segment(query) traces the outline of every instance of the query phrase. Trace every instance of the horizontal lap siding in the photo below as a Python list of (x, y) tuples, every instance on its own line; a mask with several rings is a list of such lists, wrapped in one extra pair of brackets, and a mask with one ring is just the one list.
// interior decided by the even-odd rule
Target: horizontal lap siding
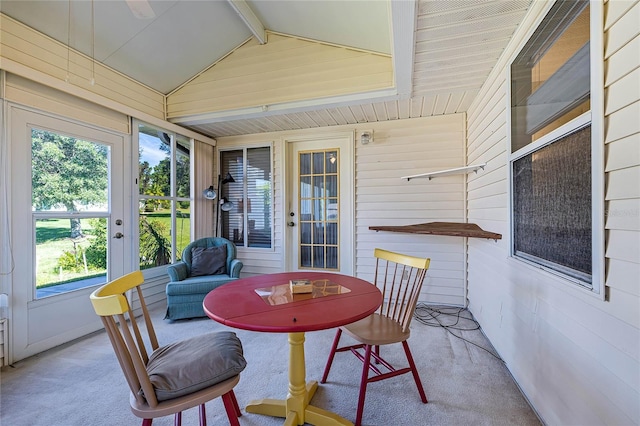
[(106, 129), (110, 129), (121, 133), (130, 134), (129, 116), (119, 113), (96, 104), (42, 85), (12, 74), (7, 74), (6, 78), (5, 97), (8, 100), (45, 111), (57, 113), (64, 110), (64, 116), (78, 120), (85, 123), (90, 123)]
[(406, 225), (437, 221), (464, 222), (464, 174), (425, 179), (400, 180), (402, 176), (449, 169), (464, 166), (464, 115), (459, 114), (419, 119), (413, 119), (387, 123), (377, 123), (374, 129), (374, 141), (367, 145), (358, 144), (356, 148), (356, 273), (359, 278), (373, 280), (374, 261), (373, 252), (376, 247), (412, 255), (431, 258), (431, 265), (420, 297), (421, 301), (461, 306), (465, 306), (465, 275), (464, 237), (417, 235), (369, 230), (369, 226), (385, 226)]
[[(0, 59), (3, 69), (18, 73), (26, 69), (41, 73), (62, 83), (69, 74), (70, 93), (79, 89), (94, 93), (108, 100), (116, 102), (159, 119), (164, 119), (164, 99), (163, 95), (124, 76), (95, 61), (93, 70), (91, 59), (44, 35), (0, 13)], [(95, 73), (95, 85), (90, 83), (93, 73)], [(16, 70), (11, 68), (21, 68)]]
[(270, 33), (268, 43), (261, 45), (254, 40), (248, 42), (168, 96), (167, 101), (168, 119), (210, 112), (222, 111), (350, 94), (390, 88), (394, 85), (391, 58), (385, 55), (374, 54)]
[[(468, 278), (470, 309), (480, 322), (484, 331), (505, 361), (523, 391), (546, 424), (640, 424), (640, 365), (640, 305), (638, 277), (640, 273), (640, 135), (638, 90), (640, 7), (638, 2), (609, 0), (605, 5), (605, 183), (605, 228), (594, 232), (606, 232), (606, 282), (610, 300), (605, 302), (590, 296), (557, 278), (509, 257), (509, 239), (507, 125), (507, 63), (524, 37), (527, 26), (513, 40), (499, 66), (491, 76), (468, 112), (468, 163), (487, 162), (485, 171), (468, 177), (468, 220), (504, 236), (497, 243), (469, 238), (469, 261)], [(544, 4), (534, 4), (534, 11), (525, 23), (532, 29), (534, 19), (542, 17)]]

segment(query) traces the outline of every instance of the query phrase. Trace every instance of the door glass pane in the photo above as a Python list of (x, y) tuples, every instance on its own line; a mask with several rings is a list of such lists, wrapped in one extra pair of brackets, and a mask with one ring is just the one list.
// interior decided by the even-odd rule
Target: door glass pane
[[(338, 239), (338, 204), (339, 200), (338, 185), (338, 151), (334, 149), (299, 153), (299, 162), (300, 166), (298, 187), (299, 201), (299, 251), (300, 255), (299, 264), (301, 268), (337, 270), (339, 252)], [(312, 163), (309, 168), (309, 159)]]
[(32, 205), (36, 242), (36, 260), (35, 273), (36, 299), (106, 282), (107, 262), (107, 227), (110, 149), (107, 145), (83, 140), (53, 132), (34, 128), (31, 132), (32, 178)]
[[(35, 221), (36, 249), (36, 299), (51, 296), (86, 287), (106, 282), (107, 260), (107, 223), (106, 218), (59, 218), (39, 219)], [(69, 237), (73, 231), (81, 228), (82, 234), (74, 238)]]

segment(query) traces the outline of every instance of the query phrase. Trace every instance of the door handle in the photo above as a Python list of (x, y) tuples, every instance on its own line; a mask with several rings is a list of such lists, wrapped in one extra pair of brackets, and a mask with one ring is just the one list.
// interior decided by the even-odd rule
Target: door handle
[(295, 225), (296, 224), (292, 221), (291, 221), (286, 224), (290, 227), (294, 227)]
[(118, 239), (120, 239), (124, 237), (124, 234), (120, 232), (117, 232), (113, 237), (113, 238)]

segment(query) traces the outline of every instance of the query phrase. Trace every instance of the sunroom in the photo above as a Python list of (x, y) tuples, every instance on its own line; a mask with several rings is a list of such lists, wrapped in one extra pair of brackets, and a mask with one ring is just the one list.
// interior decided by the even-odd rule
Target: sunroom
[[(465, 308), (472, 314), (543, 424), (639, 424), (640, 420), (640, 90), (640, 2), (632, 0), (584, 1), (266, 1), (3, 1), (0, 5), (0, 96), (2, 100), (0, 146), (0, 319), (3, 368), (103, 328), (87, 300), (97, 284), (141, 268), (147, 304), (165, 305), (166, 265), (179, 259), (183, 247), (192, 240), (215, 235), (234, 241), (244, 277), (288, 271), (325, 269), (371, 281), (375, 247), (432, 259), (420, 302)], [(304, 161), (316, 159), (335, 168), (311, 177), (304, 173)], [(59, 165), (75, 167), (51, 167), (51, 140), (59, 143)], [(71, 168), (83, 166), (81, 177), (72, 185)], [(202, 194), (209, 187), (217, 193), (213, 201)]]

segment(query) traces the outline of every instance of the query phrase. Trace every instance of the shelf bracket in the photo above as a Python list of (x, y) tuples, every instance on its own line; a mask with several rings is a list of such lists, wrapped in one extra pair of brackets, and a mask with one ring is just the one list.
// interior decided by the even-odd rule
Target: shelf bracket
[(417, 178), (427, 178), (430, 180), (435, 177), (440, 176), (450, 175), (457, 174), (462, 174), (472, 172), (472, 171), (476, 173), (480, 169), (484, 170), (486, 163), (467, 166), (444, 170), (420, 174), (401, 177), (401, 179), (407, 179), (407, 181)]

